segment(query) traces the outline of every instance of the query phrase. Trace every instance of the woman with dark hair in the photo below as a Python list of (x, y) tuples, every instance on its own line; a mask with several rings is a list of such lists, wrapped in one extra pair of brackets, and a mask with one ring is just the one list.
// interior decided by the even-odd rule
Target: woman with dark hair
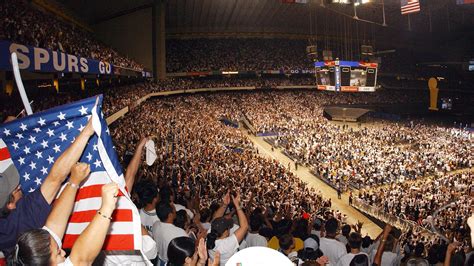
[[(211, 232), (207, 236), (207, 240), (206, 244), (209, 251), (209, 256), (213, 259), (215, 259), (215, 253), (220, 251), (220, 265), (225, 265), (228, 260), (234, 255), (239, 247), (239, 244), (247, 234), (248, 228), (248, 224), (246, 216), (240, 205), (240, 192), (238, 192), (236, 196), (232, 198), (238, 217), (240, 227), (233, 233), (229, 232), (233, 225), (233, 221), (224, 217), (219, 217), (213, 220), (211, 224)], [(227, 203), (231, 200), (228, 200), (229, 195), (227, 193), (224, 202)]]
[[(167, 254), (169, 259), (167, 265), (168, 266), (205, 266), (208, 255), (204, 238), (200, 239), (197, 251), (195, 253), (195, 241), (188, 237), (177, 237), (170, 242), (168, 248)], [(214, 266), (219, 265), (219, 254), (217, 253), (215, 258), (213, 262), (209, 261), (208, 266)]]
[(69, 217), (73, 209), (77, 190), (82, 182), (90, 174), (90, 166), (84, 163), (78, 163), (71, 168), (71, 176), (60, 196), (56, 201), (54, 206), (43, 228), (27, 231), (20, 235), (14, 251), (9, 261), (9, 265), (80, 265), (85, 264), (90, 265), (99, 253), (101, 249), (110, 224), (112, 212), (114, 211), (117, 200), (118, 190), (118, 185), (114, 183), (105, 184), (102, 188), (102, 203), (100, 208), (91, 222), (79, 237), (72, 248), (70, 256), (65, 259), (65, 252), (61, 248), (62, 245), (61, 240), (63, 238), (67, 225)]

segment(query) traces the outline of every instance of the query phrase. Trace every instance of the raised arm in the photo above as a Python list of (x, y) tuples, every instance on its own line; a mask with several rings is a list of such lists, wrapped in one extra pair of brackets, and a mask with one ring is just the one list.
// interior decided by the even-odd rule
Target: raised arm
[(246, 235), (248, 231), (248, 223), (247, 218), (245, 214), (240, 205), (240, 200), (241, 200), (240, 196), (240, 192), (237, 192), (237, 196), (233, 197), (233, 201), (235, 208), (236, 208), (239, 221), (239, 229), (236, 230), (234, 234), (235, 234), (239, 243), (243, 240)]
[(218, 210), (214, 213), (212, 218), (211, 221), (219, 217), (220, 217), (224, 216), (225, 210), (226, 210), (228, 205), (230, 202), (230, 193), (228, 190), (223, 199), (223, 201), (221, 205)]
[(386, 225), (383, 231), (381, 240), (377, 250), (376, 254), (374, 258), (374, 264), (380, 266), (381, 264), (382, 258), (383, 252), (384, 254), (385, 243), (392, 229), (392, 227), (390, 224), (386, 224)]
[(92, 126), (91, 119), (90, 119), (87, 125), (83, 130), (76, 138), (72, 145), (67, 148), (57, 159), (52, 167), (50, 172), (46, 178), (41, 186), (41, 192), (46, 201), (47, 201), (50, 205), (55, 198), (59, 190), (61, 185), (66, 178), (70, 172), (73, 165), (78, 161), (86, 146), (89, 139), (94, 133)]
[(102, 202), (101, 207), (91, 222), (78, 238), (72, 249), (70, 257), (71, 262), (75, 265), (91, 265), (101, 250), (111, 221), (111, 216), (116, 206), (118, 192), (119, 192), (117, 183), (110, 183), (102, 186)]
[(136, 149), (133, 157), (128, 166), (126, 170), (125, 175), (126, 186), (128, 191), (131, 192), (135, 181), (136, 175), (140, 165), (141, 159), (145, 145), (148, 140), (148, 138), (144, 137), (146, 138), (142, 138), (138, 145)]
[(69, 217), (73, 209), (75, 199), (79, 186), (84, 179), (88, 176), (90, 172), (90, 168), (88, 164), (84, 163), (77, 163), (72, 167), (71, 172), (71, 176), (69, 181), (62, 192), (59, 198), (55, 202), (51, 212), (48, 217), (45, 225), (57, 235), (61, 239), (63, 238), (67, 225)]

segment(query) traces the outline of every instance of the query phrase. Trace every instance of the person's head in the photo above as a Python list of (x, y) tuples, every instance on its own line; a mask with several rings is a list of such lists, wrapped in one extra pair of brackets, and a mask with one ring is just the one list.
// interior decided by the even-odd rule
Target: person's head
[(250, 226), (250, 230), (253, 232), (258, 232), (261, 228), (263, 224), (262, 217), (259, 215), (251, 215), (249, 224)]
[(367, 255), (363, 254), (359, 254), (359, 255), (354, 256), (349, 265), (352, 266), (369, 266), (369, 263)]
[(350, 234), (348, 238), (348, 242), (351, 249), (360, 249), (362, 243), (362, 239), (360, 234), (356, 232), (354, 232)]
[(167, 254), (168, 258), (168, 265), (173, 266), (179, 266), (187, 264), (191, 265), (193, 261), (193, 256), (195, 252), (195, 241), (188, 237), (179, 237), (172, 239), (168, 246)]
[(215, 219), (214, 219), (211, 224), (211, 232), (207, 235), (207, 239), (206, 243), (208, 250), (213, 249), (215, 246), (215, 240), (225, 238), (229, 236), (229, 230), (232, 228), (233, 224), (232, 220), (228, 219), (224, 217), (220, 217)]
[(414, 255), (418, 257), (422, 257), (424, 250), (424, 244), (420, 242), (418, 242), (415, 247), (414, 251)]
[(162, 188), (161, 188), (159, 193), (160, 197), (160, 202), (174, 202), (174, 194), (171, 188), (167, 186), (166, 186)]
[(185, 229), (189, 222), (189, 219), (187, 214), (185, 210), (184, 209), (177, 212), (176, 213), (176, 217), (173, 222), (175, 226), (180, 228)]
[(23, 233), (18, 237), (18, 241), (14, 251), (11, 255), (10, 261), (15, 265), (56, 265), (65, 261), (65, 253), (52, 237), (49, 232), (43, 229), (33, 229)]
[(348, 237), (350, 233), (351, 229), (350, 225), (349, 225), (345, 224), (347, 225), (342, 226), (341, 231), (342, 235), (346, 237)]
[(176, 211), (174, 206), (172, 203), (165, 201), (164, 202), (160, 202), (156, 207), (156, 213), (161, 222), (172, 223), (174, 220), (176, 216)]
[(211, 217), (211, 211), (207, 208), (206, 208), (200, 211), (201, 218), (200, 216), (200, 221), (201, 223), (205, 223), (208, 222)]
[(321, 230), (323, 223), (321, 219), (318, 218), (314, 220), (313, 223), (313, 229), (316, 231), (321, 231)]
[(330, 237), (335, 237), (338, 229), (339, 224), (337, 219), (333, 218), (330, 218), (330, 219), (326, 221), (325, 226), (326, 235)]
[(304, 247), (305, 249), (318, 250), (319, 248), (319, 240), (318, 236), (314, 235), (310, 235), (307, 239), (304, 240)]
[(371, 238), (369, 237), (371, 236), (364, 236), (366, 237), (362, 238), (362, 247), (364, 248), (368, 248), (371, 244), (372, 246), (372, 242), (373, 242)]
[(22, 189), (21, 191), (19, 184), (10, 194), (5, 205), (5, 210), (7, 211), (11, 211), (15, 209), (16, 209), (16, 205), (17, 203), (23, 196)]
[(308, 231), (308, 220), (304, 219), (300, 219), (296, 221), (294, 231), (293, 229), (293, 234), (294, 236), (299, 238), (304, 239), (307, 237)]
[(388, 235), (388, 236), (385, 243), (384, 250), (385, 251), (389, 252), (393, 251), (395, 242), (395, 238), (391, 235)]
[(150, 204), (155, 205), (158, 201), (158, 192), (155, 186), (143, 186), (141, 190), (140, 191), (139, 197), (140, 203), (142, 206), (146, 206)]
[(295, 246), (293, 236), (289, 234), (284, 234), (278, 238), (279, 242), (280, 248), (285, 251), (289, 251), (293, 250)]

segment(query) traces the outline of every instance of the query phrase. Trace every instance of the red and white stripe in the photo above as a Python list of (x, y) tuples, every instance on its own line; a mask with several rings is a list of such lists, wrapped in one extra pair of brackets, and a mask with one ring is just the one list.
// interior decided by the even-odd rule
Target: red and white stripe
[[(106, 171), (92, 172), (87, 181), (81, 187), (77, 194), (73, 211), (68, 223), (65, 236), (63, 240), (63, 248), (71, 248), (79, 236), (85, 229), (95, 216), (101, 205), (101, 189), (103, 185), (112, 182)], [(130, 200), (124, 193), (120, 192), (116, 208), (112, 215), (112, 221), (104, 243), (103, 250), (136, 250), (134, 231), (134, 219), (133, 208), (136, 208)]]
[(420, 5), (419, 0), (408, 0), (407, 4), (403, 6), (401, 6), (401, 14), (403, 15), (418, 12), (420, 11)]
[(7, 168), (13, 163), (11, 159), (11, 156), (5, 143), (1, 138), (0, 141), (0, 173), (4, 173)]

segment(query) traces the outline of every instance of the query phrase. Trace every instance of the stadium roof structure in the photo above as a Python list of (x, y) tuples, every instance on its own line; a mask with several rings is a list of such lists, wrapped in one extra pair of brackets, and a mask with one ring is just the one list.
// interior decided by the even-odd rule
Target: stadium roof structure
[[(458, 32), (471, 31), (474, 24), (474, 5), (458, 5), (455, 0), (420, 0), (421, 12), (407, 16), (401, 15), (400, 6), (400, 0), (372, 0), (368, 3), (356, 7), (358, 20), (354, 18), (354, 8), (352, 4), (348, 5), (327, 3), (331, 0), (307, 0), (308, 4), (288, 4), (281, 0), (166, 0), (166, 24), (167, 32), (172, 34), (193, 33), (273, 33), (310, 35), (315, 34), (320, 34), (334, 25), (354, 22), (365, 28), (371, 25), (383, 27), (383, 11), (385, 11), (386, 28), (402, 31), (425, 32)], [(108, 0), (104, 1), (88, 0), (56, 0), (70, 9), (91, 25), (98, 24), (124, 16), (143, 9), (151, 8), (154, 1), (165, 1), (163, 0)], [(374, 31), (378, 27), (372, 27)]]

